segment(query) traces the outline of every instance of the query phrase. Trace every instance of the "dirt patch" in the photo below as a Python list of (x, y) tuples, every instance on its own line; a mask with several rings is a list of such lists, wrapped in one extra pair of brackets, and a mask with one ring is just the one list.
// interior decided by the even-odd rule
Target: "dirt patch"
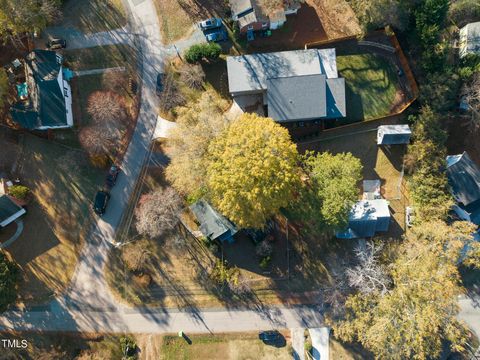
[(315, 8), (322, 22), (323, 27), (328, 39), (334, 39), (357, 35), (361, 33), (361, 28), (358, 22), (358, 19), (347, 1), (343, 0), (307, 0), (306, 3)]

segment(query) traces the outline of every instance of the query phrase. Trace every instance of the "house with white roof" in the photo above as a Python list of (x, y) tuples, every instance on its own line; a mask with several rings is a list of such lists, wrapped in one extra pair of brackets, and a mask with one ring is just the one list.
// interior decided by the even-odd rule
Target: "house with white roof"
[(470, 23), (460, 29), (459, 36), (459, 55), (461, 59), (469, 54), (480, 54), (480, 22), (476, 22), (474, 23)]

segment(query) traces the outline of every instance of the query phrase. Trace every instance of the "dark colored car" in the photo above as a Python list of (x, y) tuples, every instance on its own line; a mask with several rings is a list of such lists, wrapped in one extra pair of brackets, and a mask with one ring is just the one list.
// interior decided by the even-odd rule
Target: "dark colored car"
[(114, 165), (110, 167), (109, 172), (107, 175), (105, 183), (106, 187), (111, 188), (115, 185), (120, 169), (118, 166)]
[(46, 44), (47, 48), (52, 50), (66, 48), (67, 44), (66, 45), (66, 40), (57, 38), (49, 40)]
[(217, 28), (222, 27), (222, 20), (219, 18), (210, 18), (199, 23), (200, 28), (204, 31), (206, 30), (213, 29)]
[(163, 85), (165, 74), (161, 73), (160, 72), (157, 76), (156, 85), (156, 94), (159, 96), (162, 92), (164, 87)]
[(259, 338), (264, 344), (272, 346), (279, 347), (278, 348), (286, 346), (286, 340), (284, 336), (276, 330), (272, 330), (268, 331), (264, 331), (259, 333)]
[(110, 198), (110, 194), (107, 191), (101, 190), (96, 194), (93, 206), (93, 209), (95, 213), (101, 216), (105, 213), (108, 202)]
[(219, 42), (228, 40), (228, 35), (225, 29), (223, 28), (217, 28), (219, 29), (215, 29), (209, 30), (204, 32), (206, 38), (208, 42)]

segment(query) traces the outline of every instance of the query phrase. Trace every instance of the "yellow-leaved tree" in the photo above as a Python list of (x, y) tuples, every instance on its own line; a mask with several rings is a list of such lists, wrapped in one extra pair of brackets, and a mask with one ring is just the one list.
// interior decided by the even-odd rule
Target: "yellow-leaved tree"
[(474, 225), (466, 222), (457, 222), (450, 226), (440, 220), (424, 223), (411, 229), (401, 247), (400, 255), (392, 265), (391, 275), (394, 286), (385, 293), (354, 294), (347, 299), (344, 319), (334, 324), (335, 334), (344, 341), (359, 341), (364, 347), (373, 352), (378, 359), (435, 359), (439, 357), (445, 342), (448, 342), (453, 350), (462, 350), (466, 340), (466, 329), (457, 318), (458, 311), (457, 296), (463, 292), (457, 265), (461, 263), (476, 266), (480, 266), (479, 251), (479, 243), (473, 240)]
[(246, 113), (232, 122), (227, 129), (210, 143), (207, 156), (207, 186), (210, 198), (216, 208), (235, 223), (239, 228), (262, 228), (266, 221), (292, 200), (300, 183), (299, 157), (296, 146), (291, 140), (288, 131), (269, 118), (264, 118), (257, 115)]

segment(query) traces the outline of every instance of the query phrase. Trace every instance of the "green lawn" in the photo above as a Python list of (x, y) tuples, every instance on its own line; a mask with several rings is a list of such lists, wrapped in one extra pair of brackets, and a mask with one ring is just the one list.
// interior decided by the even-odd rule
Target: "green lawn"
[(62, 10), (64, 15), (63, 24), (72, 26), (80, 30), (85, 33), (95, 33), (119, 28), (126, 25), (126, 13), (121, 0), (69, 0), (65, 2)]
[(74, 70), (82, 70), (99, 69), (115, 67), (125, 67), (130, 70), (136, 68), (137, 62), (136, 51), (131, 47), (127, 45), (112, 45), (108, 46), (99, 46), (90, 48), (69, 50), (65, 51), (65, 59), (68, 67)]
[(266, 345), (258, 339), (258, 333), (252, 333), (248, 334), (210, 335), (187, 335), (192, 342), (189, 346), (186, 340), (177, 336), (165, 336), (162, 343), (161, 352), (163, 360), (188, 360), (192, 359), (227, 360), (255, 359), (260, 360), (284, 360), (291, 359), (292, 355), (290, 354), (288, 345), (278, 348)]
[(369, 54), (356, 54), (354, 55), (339, 55), (337, 58), (337, 67), (340, 75), (346, 79), (346, 88), (347, 118), (348, 122), (354, 121), (367, 120), (383, 116), (388, 115), (394, 103), (396, 93), (399, 86), (394, 64), (377, 55)]

